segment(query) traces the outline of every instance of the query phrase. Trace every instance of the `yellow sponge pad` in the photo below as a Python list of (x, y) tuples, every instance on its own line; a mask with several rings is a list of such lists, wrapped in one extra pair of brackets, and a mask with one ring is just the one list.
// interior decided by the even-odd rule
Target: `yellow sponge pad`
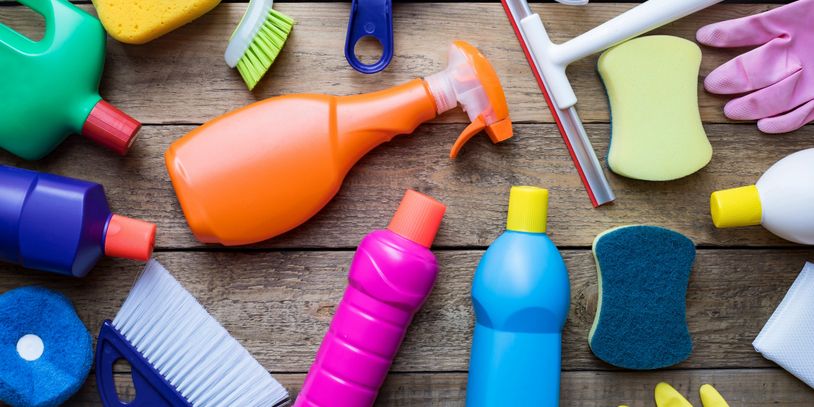
[(674, 180), (691, 174), (704, 167), (712, 158), (712, 147), (707, 138), (701, 120), (698, 105), (697, 85), (701, 59), (701, 50), (695, 43), (681, 38), (668, 36), (647, 36), (628, 41), (608, 50), (601, 55), (598, 62), (598, 70), (607, 91), (611, 113), (611, 141), (608, 154), (608, 165), (613, 172), (626, 177), (643, 180), (656, 181)]
[(92, 0), (98, 15), (107, 32), (118, 41), (131, 44), (143, 44), (163, 35), (198, 18), (212, 9), (219, 4), (221, 0)]

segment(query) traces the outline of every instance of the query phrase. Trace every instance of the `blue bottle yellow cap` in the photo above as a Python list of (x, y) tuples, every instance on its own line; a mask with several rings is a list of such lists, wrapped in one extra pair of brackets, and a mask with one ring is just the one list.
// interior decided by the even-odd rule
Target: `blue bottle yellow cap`
[(541, 188), (529, 186), (515, 186), (511, 188), (510, 195), (506, 230), (534, 233), (546, 233), (548, 197), (548, 190)]
[(710, 210), (714, 225), (718, 228), (723, 228), (749, 226), (759, 225), (762, 221), (762, 207), (759, 192), (755, 185), (748, 186), (724, 190), (713, 192), (710, 198)]

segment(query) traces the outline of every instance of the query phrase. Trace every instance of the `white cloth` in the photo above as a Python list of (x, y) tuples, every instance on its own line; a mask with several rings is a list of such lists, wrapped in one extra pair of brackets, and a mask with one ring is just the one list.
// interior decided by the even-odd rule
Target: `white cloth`
[(754, 348), (767, 359), (776, 363), (814, 389), (814, 264), (807, 263), (773, 314), (763, 328), (753, 343)]

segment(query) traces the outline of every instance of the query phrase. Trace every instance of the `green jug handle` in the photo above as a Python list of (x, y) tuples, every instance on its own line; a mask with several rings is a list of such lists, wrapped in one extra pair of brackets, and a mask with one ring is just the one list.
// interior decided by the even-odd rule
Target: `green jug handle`
[(34, 41), (0, 22), (0, 49), (5, 48), (15, 51), (20, 52), (24, 51), (29, 52), (33, 51), (32, 46), (49, 38), (49, 33), (53, 31), (54, 19), (54, 3), (60, 2), (64, 4), (64, 0), (14, 0), (40, 14), (45, 21), (45, 33), (40, 41)]

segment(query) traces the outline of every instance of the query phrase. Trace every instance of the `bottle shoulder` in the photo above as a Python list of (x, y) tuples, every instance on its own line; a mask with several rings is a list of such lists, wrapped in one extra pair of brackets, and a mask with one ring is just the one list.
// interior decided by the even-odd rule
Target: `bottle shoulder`
[(814, 213), (811, 209), (811, 202), (814, 202), (814, 148), (795, 153), (783, 159), (770, 168), (756, 183), (760, 196), (762, 211), (762, 224), (770, 231), (788, 240), (806, 244), (814, 244)]
[(473, 285), (473, 296), (502, 298), (507, 299), (519, 299), (526, 298), (533, 302), (542, 298), (545, 291), (568, 291), (568, 274), (563, 258), (554, 244), (546, 235), (517, 232), (507, 232), (502, 235), (487, 249), (476, 270)]

